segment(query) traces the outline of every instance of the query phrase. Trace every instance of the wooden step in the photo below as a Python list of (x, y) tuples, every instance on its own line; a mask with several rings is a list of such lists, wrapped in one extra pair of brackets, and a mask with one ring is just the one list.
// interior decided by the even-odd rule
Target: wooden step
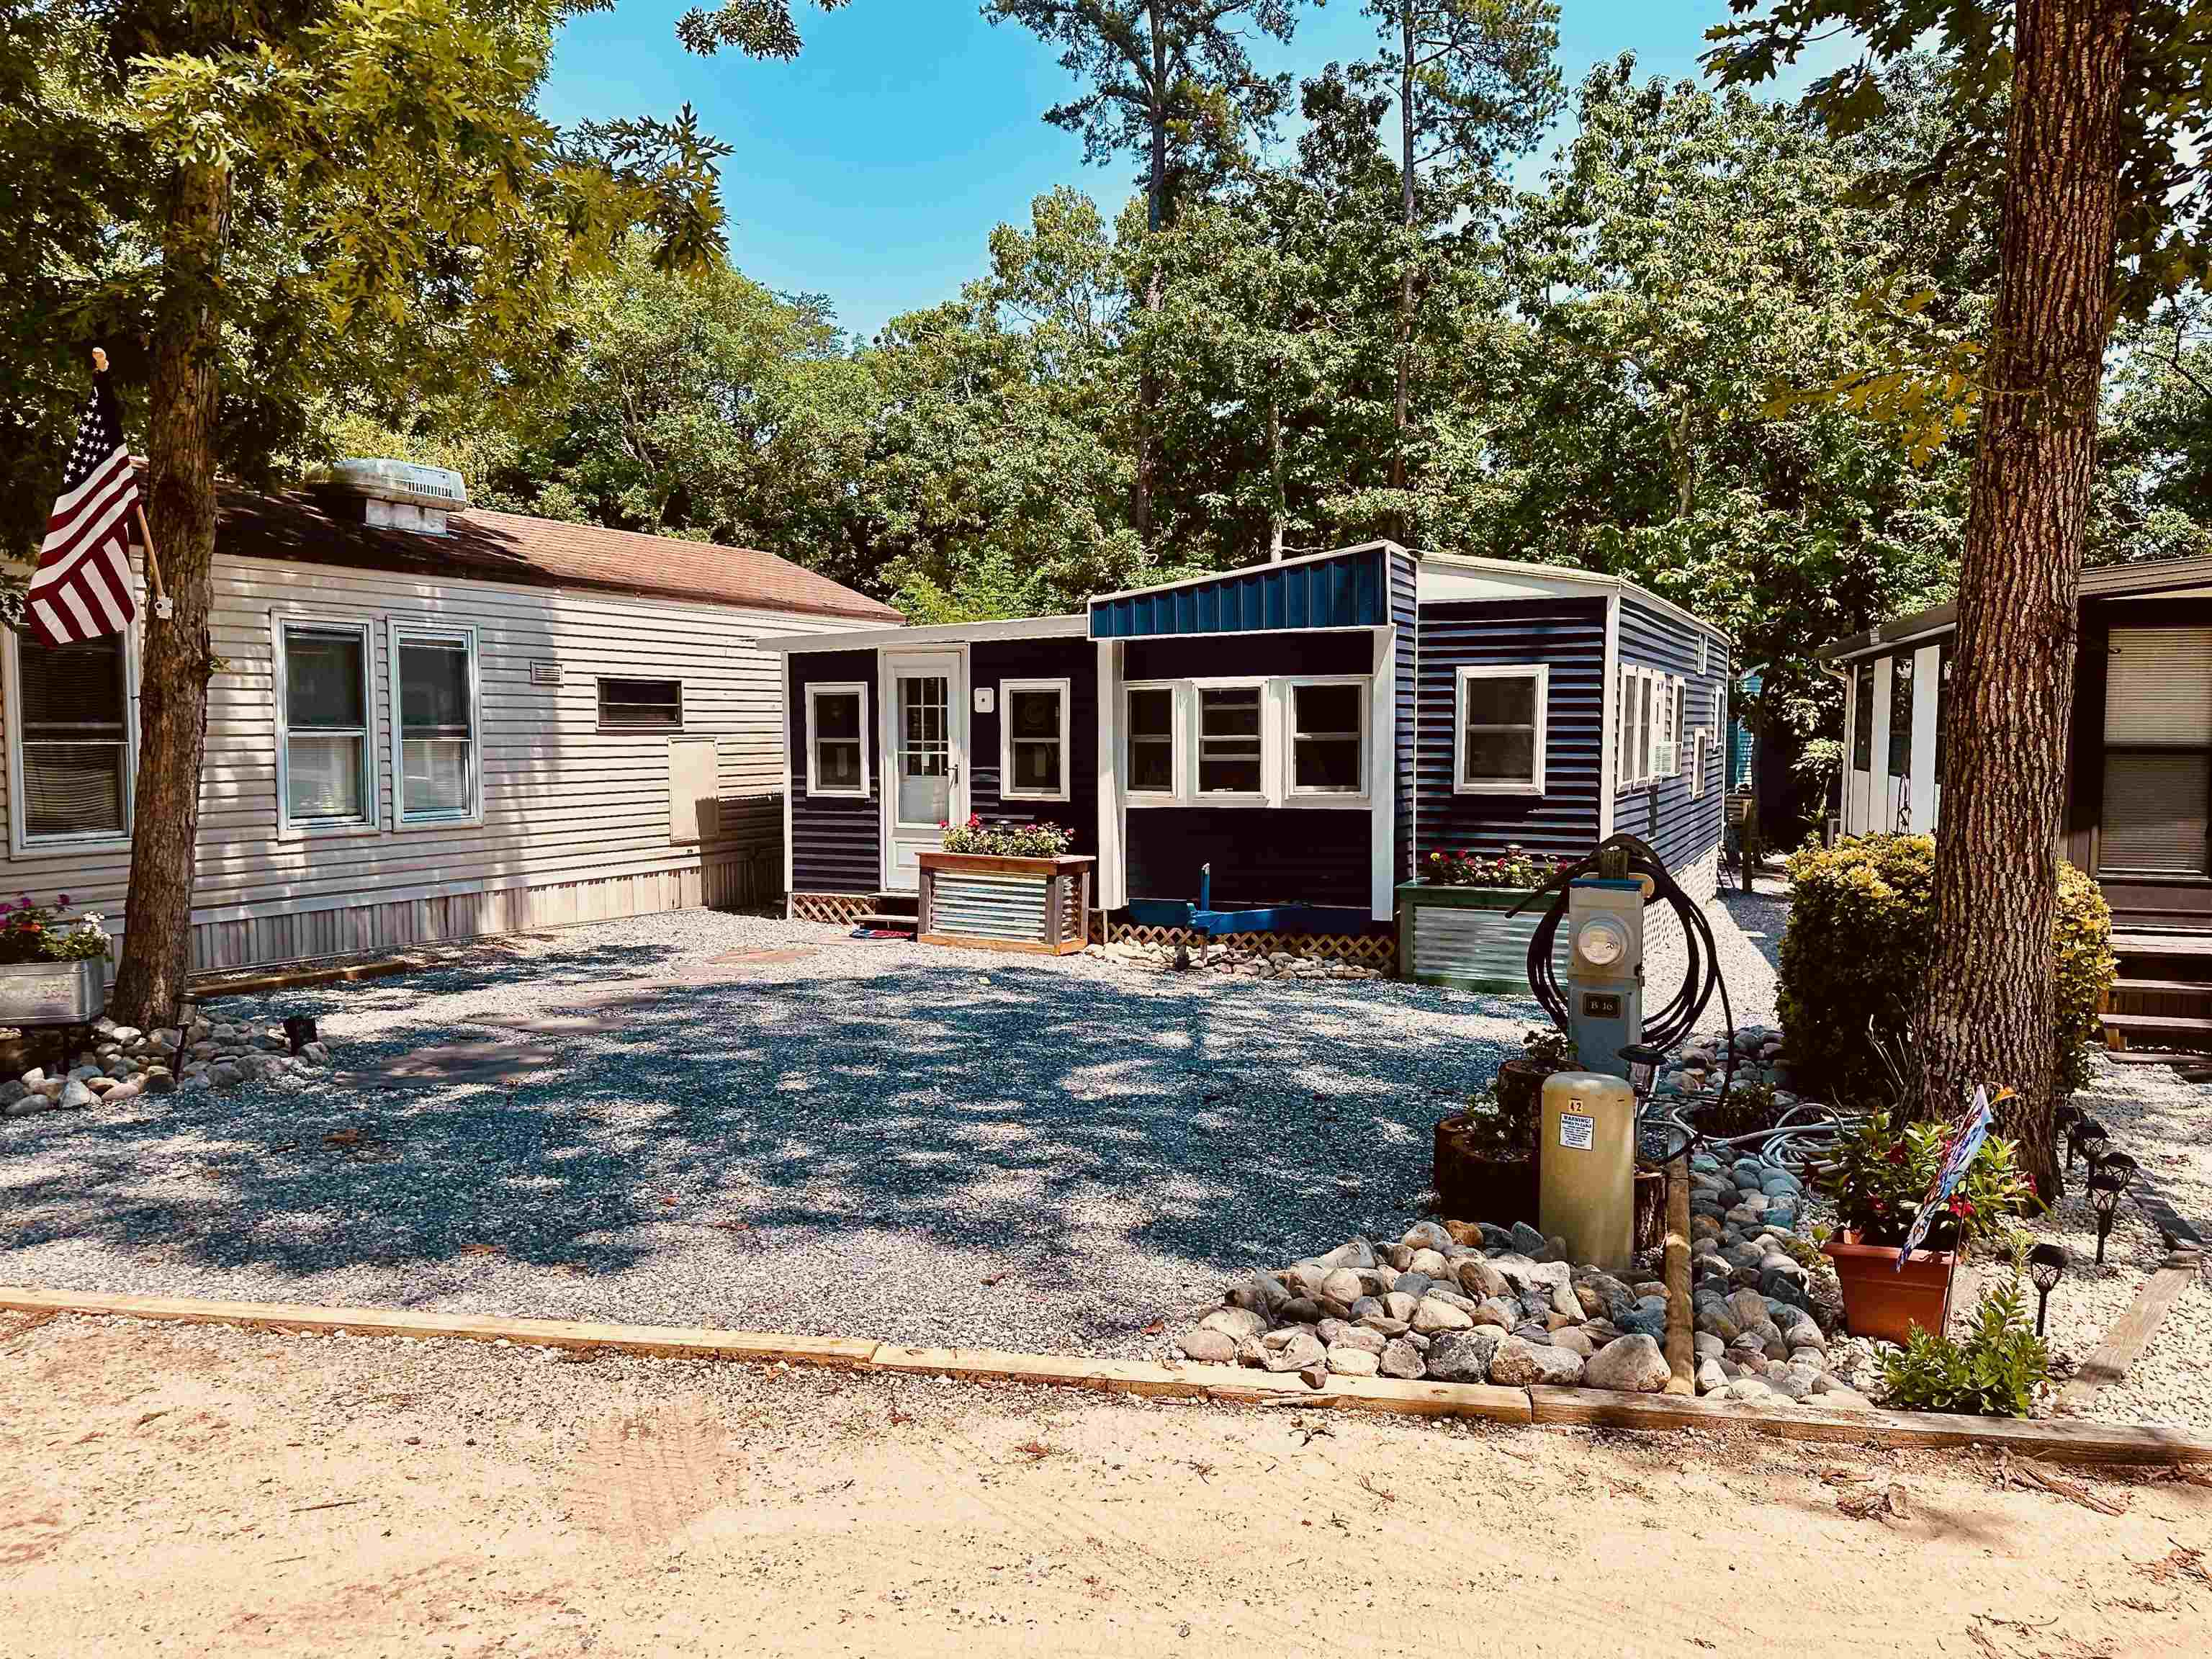
[(912, 914), (900, 915), (866, 914), (855, 917), (855, 926), (884, 931), (902, 933), (911, 935), (918, 930), (918, 916)]
[(2114, 994), (2129, 993), (2148, 994), (2189, 996), (2212, 999), (2212, 981), (2141, 979), (2123, 975), (2113, 986)]
[(2176, 1046), (2212, 1048), (2212, 1017), (2121, 1013), (2106, 1013), (2101, 1017), (2108, 1047), (2124, 1050), (2132, 1039), (2160, 1039)]
[(918, 895), (911, 892), (904, 893), (879, 891), (872, 896), (877, 915), (914, 916), (918, 914)]

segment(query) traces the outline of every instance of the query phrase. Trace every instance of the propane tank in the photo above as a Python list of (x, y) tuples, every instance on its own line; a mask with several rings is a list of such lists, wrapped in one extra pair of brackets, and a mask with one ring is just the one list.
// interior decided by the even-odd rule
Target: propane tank
[(1633, 1254), (1633, 1197), (1637, 1103), (1632, 1089), (1624, 1079), (1594, 1071), (1553, 1074), (1543, 1085), (1539, 1152), (1539, 1226), (1547, 1237), (1564, 1237), (1571, 1260), (1618, 1273), (1631, 1267)]

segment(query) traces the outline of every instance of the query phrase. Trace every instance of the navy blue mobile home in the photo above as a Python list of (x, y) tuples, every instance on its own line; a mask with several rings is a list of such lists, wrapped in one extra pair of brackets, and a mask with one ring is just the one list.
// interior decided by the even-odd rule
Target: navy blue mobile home
[(1082, 615), (782, 638), (788, 744), (787, 884), (794, 913), (840, 918), (887, 909), (915, 886), (918, 854), (938, 847), (941, 823), (964, 819), (1060, 822), (1097, 865), (1094, 903), (1109, 915), (1158, 919), (1199, 898), (1205, 871), (1215, 909), (1279, 908), (1285, 931), (1387, 932), (1399, 887), (1437, 849), (1577, 855), (1616, 830), (1647, 838), (1695, 892), (1711, 893), (1723, 832), (1729, 644), (1722, 632), (1629, 582), (1573, 569), (1414, 552), (1376, 543), (1091, 600)]

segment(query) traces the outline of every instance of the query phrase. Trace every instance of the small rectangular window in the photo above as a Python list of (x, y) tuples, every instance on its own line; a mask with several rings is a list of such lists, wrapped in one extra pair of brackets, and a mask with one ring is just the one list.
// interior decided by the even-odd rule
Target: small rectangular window
[(1294, 683), (1291, 688), (1292, 793), (1357, 794), (1365, 792), (1364, 726), (1369, 690), (1364, 682), (1322, 684)]
[(807, 690), (807, 725), (809, 755), (806, 789), (809, 795), (866, 797), (870, 792), (866, 733), (866, 686), (859, 682), (811, 684)]
[(1001, 797), (1007, 799), (1066, 800), (1069, 797), (1067, 751), (1069, 747), (1071, 683), (1066, 680), (1009, 681), (1001, 683), (1000, 702), (1001, 725)]
[(372, 763), (368, 625), (286, 621), (280, 624), (281, 678), (283, 693), (279, 735), (283, 749), (283, 819), (287, 827), (369, 823), (374, 816), (375, 790)]
[(1502, 668), (1461, 668), (1457, 678), (1455, 787), (1459, 793), (1542, 793), (1544, 787), (1548, 667), (1541, 665)]
[(680, 732), (684, 725), (682, 681), (678, 680), (601, 678), (597, 680), (599, 724), (602, 729)]
[(125, 637), (117, 634), (52, 648), (20, 633), (15, 638), (21, 780), (21, 836), (23, 842), (120, 838), (130, 833), (131, 774), (128, 670)]
[(401, 823), (465, 821), (476, 816), (481, 798), (475, 662), (476, 642), (474, 630), (394, 626), (392, 650), (398, 757), (398, 818)]
[(1655, 682), (1648, 673), (1638, 672), (1637, 683), (1638, 740), (1636, 745), (1636, 781), (1648, 781), (1654, 775), (1657, 711), (1655, 697)]
[(1854, 671), (1852, 701), (1852, 769), (1860, 773), (1871, 770), (1875, 671), (1872, 660), (1862, 661)]
[(1175, 754), (1175, 693), (1171, 687), (1131, 688), (1127, 694), (1127, 789), (1131, 794), (1174, 795), (1176, 788)]
[(1198, 793), (1257, 795), (1262, 793), (1262, 688), (1255, 686), (1200, 687), (1198, 695)]
[(1692, 733), (1691, 781), (1691, 799), (1701, 799), (1705, 790), (1706, 733), (1701, 729)]
[(1915, 655), (1911, 650), (1900, 652), (1892, 660), (1892, 694), (1888, 736), (1888, 772), (1893, 778), (1910, 776), (1912, 740)]
[(1668, 759), (1668, 776), (1680, 776), (1685, 769), (1684, 744), (1687, 730), (1687, 684), (1679, 676), (1674, 679), (1671, 712), (1667, 738)]

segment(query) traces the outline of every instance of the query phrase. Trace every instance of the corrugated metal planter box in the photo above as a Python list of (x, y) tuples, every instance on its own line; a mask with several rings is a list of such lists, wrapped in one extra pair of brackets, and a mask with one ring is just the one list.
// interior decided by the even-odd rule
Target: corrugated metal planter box
[(926, 851), (919, 858), (918, 937), (924, 943), (1060, 954), (1079, 951), (1087, 945), (1092, 858), (1088, 856), (1021, 857)]
[(1399, 968), (1401, 978), (1486, 993), (1527, 996), (1533, 994), (1526, 969), (1528, 943), (1549, 907), (1548, 901), (1534, 903), (1516, 917), (1505, 914), (1529, 897), (1529, 890), (1411, 883), (1397, 887)]
[(90, 1023), (104, 1010), (106, 994), (106, 963), (101, 959), (0, 964), (0, 1024), (21, 1026), (64, 1025)]

